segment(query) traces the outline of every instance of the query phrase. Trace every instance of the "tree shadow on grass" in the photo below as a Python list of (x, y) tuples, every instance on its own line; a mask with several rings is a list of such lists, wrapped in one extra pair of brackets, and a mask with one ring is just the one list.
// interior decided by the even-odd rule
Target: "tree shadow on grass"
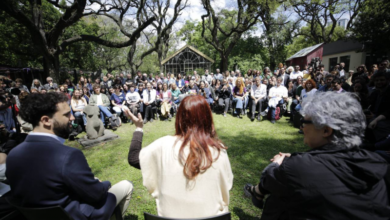
[[(273, 127), (267, 126), (261, 132), (257, 129), (249, 129), (233, 132), (220, 129), (217, 131), (219, 137), (228, 148), (228, 154), (234, 176), (234, 181), (232, 190), (230, 192), (230, 204), (234, 203), (234, 207), (229, 208), (233, 211), (232, 215), (241, 219), (258, 219), (262, 211), (254, 207), (251, 202), (250, 199), (243, 196), (243, 188), (246, 183), (257, 184), (259, 181), (262, 170), (269, 164), (272, 157), (280, 152), (284, 152), (288, 153), (305, 151), (307, 150), (303, 143), (303, 138), (299, 134), (293, 135), (283, 131), (277, 132), (279, 128), (274, 126)], [(291, 130), (287, 126), (286, 130)]]
[(238, 216), (240, 220), (260, 220), (260, 218), (259, 217), (255, 217), (247, 214), (240, 208), (234, 207), (233, 209), (233, 213)]
[(127, 214), (129, 215), (125, 215), (124, 220), (138, 220), (139, 219), (137, 215), (131, 214)]

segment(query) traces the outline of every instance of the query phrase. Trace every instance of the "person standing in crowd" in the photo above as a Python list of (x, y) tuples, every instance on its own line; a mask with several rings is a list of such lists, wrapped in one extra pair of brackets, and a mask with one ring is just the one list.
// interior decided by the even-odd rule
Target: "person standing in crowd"
[(231, 89), (228, 83), (228, 79), (224, 79), (221, 86), (221, 81), (217, 81), (216, 89), (217, 87), (216, 93), (218, 102), (218, 106), (224, 109), (223, 112), (223, 116), (226, 117), (228, 116), (226, 115), (229, 107), (231, 94)]
[(133, 78), (132, 80), (132, 76), (129, 72), (127, 75), (126, 73), (126, 78), (125, 79), (126, 83), (128, 83), (133, 82), (134, 84)]
[[(101, 92), (101, 86), (97, 84), (96, 83), (93, 87), (94, 91), (94, 94), (90, 97), (89, 104), (98, 106), (100, 110), (101, 121), (105, 124), (105, 116), (109, 118), (110, 125), (113, 126), (112, 115), (110, 111), (109, 112), (110, 103), (109, 99), (106, 95)], [(118, 129), (114, 126), (114, 127), (111, 128), (114, 130)]]
[(287, 101), (287, 107), (286, 105), (287, 114), (291, 114), (291, 108), (292, 102), (294, 98), (294, 92), (295, 94), (294, 90), (295, 92), (294, 87), (294, 85), (292, 81), (289, 81), (289, 83), (287, 87), (288, 95), (288, 97), (286, 101)]
[(357, 72), (352, 75), (352, 86), (357, 78), (362, 78), (364, 79), (366, 84), (369, 83), (369, 79), (367, 74), (367, 70), (365, 66), (366, 65), (361, 65), (357, 68)]
[(283, 87), (284, 85), (287, 89), (288, 83), (290, 79), (289, 75), (285, 73), (285, 69), (283, 67), (279, 69), (279, 73), (278, 77), (281, 77), (283, 79), (282, 83)]
[(372, 64), (371, 68), (368, 72), (368, 77), (370, 80), (373, 75), (378, 69), (378, 65), (376, 64)]
[(368, 88), (366, 84), (365, 84), (363, 80), (362, 81), (355, 83), (354, 87), (353, 88), (353, 92), (359, 97), (359, 101), (361, 105), (363, 110), (366, 110), (369, 106), (368, 94), (369, 94)]
[(148, 121), (153, 122), (153, 118), (154, 116), (153, 111), (153, 107), (156, 107), (155, 100), (156, 102), (156, 90), (153, 89), (151, 83), (147, 83), (146, 86), (146, 90), (143, 90), (143, 100), (145, 117), (143, 122), (145, 125)]
[(252, 101), (251, 112), (252, 116), (251, 117), (252, 122), (255, 118), (256, 107), (257, 108), (258, 108), (259, 113), (257, 118), (260, 122), (261, 117), (260, 119), (261, 114), (260, 113), (262, 110), (262, 104), (265, 100), (267, 95), (267, 90), (266, 85), (261, 84), (261, 80), (260, 78), (256, 78), (255, 80), (255, 84), (252, 85), (251, 90), (251, 97)]
[(237, 113), (237, 117), (242, 118), (241, 114), (245, 114), (245, 106), (246, 90), (244, 82), (242, 77), (238, 77), (236, 81), (236, 85), (233, 89), (232, 96), (233, 94), (233, 99), (235, 106), (235, 110)]
[(344, 67), (345, 69), (345, 63), (343, 62), (341, 62), (339, 66), (339, 75), (340, 77), (344, 77), (346, 72), (345, 73)]
[(55, 91), (58, 87), (58, 85), (57, 84), (53, 82), (53, 78), (52, 77), (48, 77), (46, 78), (47, 84), (44, 85), (44, 89), (45, 87), (46, 91), (52, 90), (54, 89)]
[(320, 87), (318, 91), (324, 92), (331, 91), (332, 91), (332, 81), (333, 81), (335, 77), (331, 74), (329, 74), (325, 76), (325, 82), (326, 84), (324, 86)]
[(131, 166), (141, 170), (143, 178), (143, 184), (156, 201), (158, 215), (167, 218), (201, 218), (218, 215), (228, 212), (229, 200), (229, 195), (233, 182), (233, 175), (225, 146), (220, 142), (214, 129), (212, 114), (209, 105), (203, 97), (196, 95), (184, 98), (179, 107), (175, 124), (176, 131), (174, 136), (166, 136), (158, 139), (146, 147), (142, 148), (143, 126), (141, 115), (135, 116), (129, 112), (128, 113), (135, 123), (136, 127), (130, 147), (128, 157), (128, 161)]
[(103, 80), (100, 84), (100, 85), (105, 87), (106, 88), (110, 88), (112, 85), (112, 81), (109, 81), (108, 77), (107, 76), (103, 76)]
[(91, 97), (90, 90), (88, 87), (84, 87), (82, 91), (83, 91), (83, 96), (87, 102), (88, 103), (89, 103), (90, 95)]
[(220, 69), (216, 69), (216, 73), (214, 77), (216, 80), (222, 81), (224, 77), (223, 76), (220, 72)]
[[(132, 194), (133, 186), (131, 182), (124, 180), (112, 186), (108, 180), (102, 182), (95, 178), (82, 152), (75, 148), (64, 145), (65, 139), (70, 135), (71, 123), (74, 118), (67, 103), (67, 97), (59, 93), (49, 93), (47, 94), (32, 94), (23, 103), (20, 113), (22, 118), (33, 125), (34, 129), (27, 137), (25, 141), (12, 150), (7, 158), (7, 165), (6, 176), (11, 187), (11, 191), (9, 201), (21, 207), (38, 207), (60, 206), (74, 219), (97, 219), (105, 220), (111, 217), (117, 205), (124, 216)], [(45, 152), (39, 154), (35, 152)]]
[(71, 102), (71, 106), (73, 113), (75, 117), (82, 117), (85, 126), (87, 123), (87, 121), (86, 116), (83, 111), (86, 106), (88, 105), (87, 102), (84, 97), (82, 97), (80, 93), (81, 93), (79, 89), (76, 89), (73, 94), (72, 97)]
[(274, 219), (331, 219), (384, 220), (389, 218), (390, 214), (388, 192), (384, 178), (386, 177), (388, 166), (387, 162), (379, 155), (359, 148), (362, 143), (366, 126), (365, 117), (359, 103), (354, 95), (347, 93), (338, 93), (322, 92), (306, 98), (303, 102), (301, 112), (303, 116), (302, 127), (304, 131), (304, 143), (311, 149), (305, 152), (289, 153), (281, 153), (274, 156), (271, 163), (262, 172), (259, 185), (253, 186), (248, 183), (245, 187), (246, 194), (252, 196), (252, 201), (255, 206), (262, 208), (264, 195), (268, 195), (261, 219), (265, 220)]
[(39, 79), (34, 79), (31, 86), (30, 90), (35, 89), (39, 92), (40, 92), (43, 87)]
[(213, 99), (209, 88), (206, 87), (206, 84), (203, 80), (201, 83), (200, 81), (199, 94), (199, 95), (203, 96), (210, 105), (212, 105), (214, 103), (214, 99)]
[[(282, 104), (284, 103), (284, 99), (287, 99), (288, 97), (288, 93), (287, 88), (282, 85), (283, 79), (284, 78), (280, 77), (278, 79), (277, 77), (277, 82), (276, 86), (272, 87), (269, 92), (269, 101), (268, 105), (270, 110), (271, 110), (271, 123), (274, 124), (275, 124), (275, 111), (278, 104)], [(268, 111), (268, 107), (265, 111), (261, 112), (261, 114), (263, 117), (267, 115)]]
[(185, 84), (185, 83), (184, 79), (183, 79), (181, 74), (179, 74), (178, 73), (177, 78), (175, 83), (179, 90), (183, 93), (183, 88)]
[(332, 90), (338, 93), (346, 92), (342, 87), (342, 83), (340, 79), (339, 78), (335, 78), (332, 82)]

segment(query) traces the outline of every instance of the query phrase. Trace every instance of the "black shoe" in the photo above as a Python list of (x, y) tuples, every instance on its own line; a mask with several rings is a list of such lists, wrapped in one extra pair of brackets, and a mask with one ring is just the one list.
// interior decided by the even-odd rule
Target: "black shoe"
[[(244, 187), (244, 194), (248, 197), (252, 197), (252, 204), (256, 207), (260, 209), (263, 209), (264, 205), (264, 196), (256, 193), (253, 185), (248, 183)], [(262, 199), (260, 199), (256, 198), (258, 197)]]
[(255, 117), (256, 116), (252, 115), (251, 120), (252, 121), (254, 121)]
[(241, 114), (240, 113), (238, 116), (241, 120), (242, 118)]
[(144, 119), (144, 124), (146, 124), (148, 122), (147, 119)]
[(274, 124), (275, 124), (275, 120), (271, 120), (271, 123)]
[(298, 133), (300, 134), (304, 134), (303, 130), (299, 130)]

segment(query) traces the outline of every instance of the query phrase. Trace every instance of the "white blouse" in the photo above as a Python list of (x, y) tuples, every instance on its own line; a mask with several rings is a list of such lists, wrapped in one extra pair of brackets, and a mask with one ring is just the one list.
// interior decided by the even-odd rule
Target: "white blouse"
[[(221, 150), (218, 159), (212, 163), (211, 167), (203, 173), (199, 174), (194, 180), (190, 181), (183, 175), (183, 166), (179, 159), (179, 150), (183, 141), (176, 136), (165, 136), (155, 141), (148, 146), (142, 149), (139, 156), (143, 180), (143, 185), (147, 188), (149, 192), (156, 200), (157, 207), (159, 216), (174, 218), (194, 218), (209, 217), (228, 212), (229, 198), (229, 193), (233, 184), (233, 175), (226, 150)], [(210, 147), (210, 149), (215, 159), (218, 151)], [(188, 155), (189, 151), (189, 147), (184, 148), (184, 156)]]

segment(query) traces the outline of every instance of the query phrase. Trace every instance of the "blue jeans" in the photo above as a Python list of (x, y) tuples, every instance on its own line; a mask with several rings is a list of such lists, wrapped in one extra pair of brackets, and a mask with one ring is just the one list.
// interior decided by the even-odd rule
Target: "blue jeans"
[(76, 112), (74, 112), (74, 116), (77, 117), (78, 117), (82, 116), (84, 124), (85, 126), (87, 124), (87, 120), (85, 114), (78, 111)]
[(236, 105), (235, 108), (238, 109), (242, 109), (243, 107), (243, 106), (245, 99), (244, 101), (240, 98), (233, 98), (233, 102), (234, 101)]
[(106, 117), (110, 118), (112, 117), (112, 115), (108, 108), (110, 107), (107, 107), (100, 105), (98, 106), (100, 110), (101, 121), (102, 119), (103, 124), (105, 124), (104, 121), (104, 116), (108, 116)]
[[(275, 111), (276, 109), (272, 107), (270, 107), (271, 113), (271, 119), (274, 120), (275, 120)], [(283, 104), (284, 103), (283, 99), (281, 99), (278, 104), (279, 106), (279, 104)]]

